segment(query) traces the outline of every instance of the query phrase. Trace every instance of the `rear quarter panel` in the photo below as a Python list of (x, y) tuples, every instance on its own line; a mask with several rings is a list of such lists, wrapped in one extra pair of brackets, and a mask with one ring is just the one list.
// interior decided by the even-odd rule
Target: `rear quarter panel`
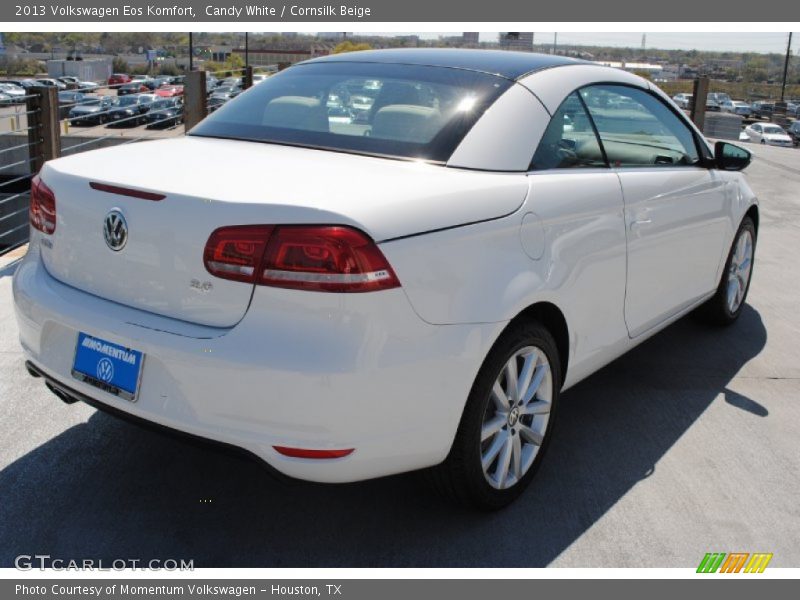
[(395, 270), (412, 305), (421, 318), (430, 323), (442, 324), (502, 322), (512, 319), (531, 304), (543, 301), (555, 304), (565, 316), (570, 332), (570, 370), (567, 383), (577, 375), (602, 363), (607, 350), (628, 338), (623, 318), (626, 260), (625, 237), (622, 197), (618, 179), (614, 173), (600, 171), (578, 173), (552, 172), (518, 176), (528, 182), (529, 194), (520, 210), (504, 218), (384, 243), (380, 246)]

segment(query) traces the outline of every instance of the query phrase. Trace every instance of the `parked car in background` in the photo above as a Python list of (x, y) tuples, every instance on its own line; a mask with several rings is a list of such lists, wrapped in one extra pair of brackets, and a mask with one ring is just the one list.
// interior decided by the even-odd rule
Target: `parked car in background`
[(733, 101), (729, 94), (722, 92), (712, 92), (707, 94), (707, 98), (713, 101), (717, 104), (721, 106), (723, 103)]
[(751, 112), (751, 106), (747, 102), (735, 100), (728, 100), (721, 103), (721, 108), (723, 112), (739, 115), (745, 118), (749, 117)]
[(230, 86), (218, 86), (209, 97), (207, 103), (209, 112), (212, 112), (230, 100), (240, 94), (242, 90), (240, 87)]
[(56, 79), (50, 78), (40, 78), (34, 80), (39, 85), (50, 87), (55, 87), (60, 90), (66, 90), (68, 85)]
[(3, 83), (16, 86), (27, 90), (32, 87), (39, 85), (36, 80), (29, 78), (18, 80), (10, 79), (6, 79), (0, 80), (0, 83)]
[(757, 101), (752, 103), (751, 108), (751, 115), (753, 118), (764, 119), (764, 118), (768, 119), (772, 116), (774, 109), (774, 102)]
[(6, 79), (0, 79), (0, 84), (4, 84), (11, 85), (24, 89), (26, 86), (22, 84), (22, 80)]
[(81, 102), (85, 97), (85, 93), (74, 91), (58, 91), (59, 119), (67, 118), (71, 109), (75, 106), (81, 103)]
[(163, 129), (176, 126), (183, 121), (184, 107), (183, 100), (180, 96), (173, 98), (160, 98), (155, 100), (151, 105), (145, 117), (144, 121), (148, 129)]
[[(748, 316), (740, 329), (716, 338), (720, 347), (747, 336), (753, 326), (745, 307), (756, 245), (759, 204), (741, 172), (752, 158), (747, 150), (721, 140), (712, 148), (702, 134), (651, 82), (628, 72), (555, 55), (451, 49), (404, 49), (329, 55), (292, 67), (242, 94), (199, 123), (188, 136), (97, 150), (47, 161), (31, 185), (30, 248), (14, 273), (12, 294), (25, 366), (68, 404), (80, 400), (125, 417), (239, 447), (288, 477), (339, 484), (426, 468), (439, 489), (461, 502), (489, 510), (509, 505), (533, 480), (552, 437), (561, 393), (690, 312), (722, 327)], [(330, 122), (324, 100), (333, 88), (355, 82), (377, 87), (369, 124)], [(653, 427), (646, 435), (662, 436), (660, 419), (637, 422), (610, 405), (620, 389), (597, 390), (593, 412), (612, 411), (598, 428)], [(116, 455), (118, 473), (128, 472), (138, 454)], [(553, 468), (548, 485), (558, 487), (560, 473)], [(529, 511), (542, 499), (530, 498), (519, 512)], [(100, 451), (94, 438), (81, 451)], [(636, 378), (649, 378), (648, 368), (638, 367)], [(652, 385), (661, 385), (664, 375), (654, 371)], [(526, 540), (514, 546), (525, 557)]]
[(25, 103), (27, 94), (25, 88), (8, 83), (0, 83), (0, 92), (1, 92), (10, 98), (6, 103), (17, 104)]
[(237, 87), (241, 88), (243, 85), (243, 81), (242, 77), (229, 77), (222, 80), (219, 84), (220, 86), (231, 87)]
[(268, 76), (264, 74), (254, 74), (252, 77), (253, 82), (253, 86), (260, 83), (264, 81), (268, 78)]
[(706, 103), (706, 112), (721, 112), (721, 108), (720, 104), (716, 102), (717, 101), (710, 98), (707, 98)]
[(155, 95), (159, 97), (166, 98), (181, 96), (184, 94), (184, 85), (165, 85), (155, 90)]
[(6, 93), (2, 91), (0, 91), (0, 105), (7, 105), (14, 104), (14, 101), (12, 97)]
[(210, 74), (206, 74), (206, 96), (210, 96), (216, 88), (219, 82), (217, 78)]
[(92, 97), (86, 97), (69, 111), (68, 117), (71, 124), (76, 126), (97, 125), (106, 123), (109, 119), (109, 113), (116, 99), (110, 96), (96, 96)]
[(679, 93), (672, 98), (675, 103), (681, 108), (686, 109), (690, 108), (690, 104), (693, 96), (692, 94), (684, 93)]
[(155, 86), (154, 90), (163, 85), (171, 84), (173, 77), (165, 75), (156, 76), (152, 81)]
[(117, 90), (117, 96), (124, 96), (133, 94), (137, 94), (150, 91), (149, 87), (145, 83), (141, 81), (134, 81), (120, 86)]
[(750, 141), (762, 144), (785, 147), (790, 147), (794, 145), (792, 139), (786, 131), (781, 127), (777, 125), (769, 123), (753, 123), (745, 128), (745, 132), (750, 140)]
[(794, 121), (791, 125), (787, 130), (787, 134), (792, 138), (793, 144), (796, 148), (800, 143), (800, 121)]
[(107, 84), (110, 86), (117, 86), (128, 83), (132, 81), (130, 75), (123, 73), (116, 73), (111, 75), (108, 79)]
[(786, 112), (787, 116), (792, 116), (797, 118), (800, 114), (800, 103), (788, 102), (787, 104), (787, 108)]
[(145, 94), (119, 96), (115, 105), (109, 114), (109, 123), (106, 127), (117, 128), (134, 127), (140, 125), (144, 122), (144, 116), (148, 111), (154, 99), (153, 95)]
[(67, 89), (71, 89), (86, 92), (91, 92), (96, 91), (99, 87), (98, 83), (87, 81), (83, 81), (76, 77), (72, 76), (64, 76), (57, 79), (66, 85)]

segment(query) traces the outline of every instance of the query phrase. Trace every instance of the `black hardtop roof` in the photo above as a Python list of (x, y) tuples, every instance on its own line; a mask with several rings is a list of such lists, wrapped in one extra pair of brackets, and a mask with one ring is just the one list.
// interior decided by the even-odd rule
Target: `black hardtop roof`
[(409, 48), (403, 49), (369, 50), (328, 55), (299, 63), (304, 64), (331, 62), (367, 63), (400, 64), (462, 69), (492, 74), (512, 80), (516, 80), (527, 74), (544, 69), (572, 64), (593, 64), (588, 62), (563, 56), (513, 51), (443, 48)]

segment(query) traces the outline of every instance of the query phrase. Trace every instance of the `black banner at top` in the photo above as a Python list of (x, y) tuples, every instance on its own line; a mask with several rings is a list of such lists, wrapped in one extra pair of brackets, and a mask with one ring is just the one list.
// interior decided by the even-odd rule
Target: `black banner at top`
[(781, 22), (800, 21), (800, 3), (781, 0), (759, 0), (756, 11), (752, 1), (698, 2), (691, 0), (670, 0), (666, 2), (644, 2), (640, 0), (572, 0), (568, 2), (522, 2), (518, 0), (469, 0), (432, 2), (428, 0), (341, 0), (329, 2), (322, 0), (301, 1), (213, 0), (43, 0), (23, 2), (12, 1), (0, 3), (0, 18), (4, 23), (105, 22), (228, 22), (236, 23), (305, 22), (313, 23), (334, 22), (602, 22), (706, 22), (713, 24), (742, 21)]

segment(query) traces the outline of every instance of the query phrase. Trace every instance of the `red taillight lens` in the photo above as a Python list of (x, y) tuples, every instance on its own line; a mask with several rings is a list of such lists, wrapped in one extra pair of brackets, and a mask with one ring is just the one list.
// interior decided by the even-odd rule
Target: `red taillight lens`
[(53, 234), (56, 228), (56, 201), (55, 196), (51, 189), (42, 181), (39, 175), (36, 175), (31, 182), (30, 208), (29, 213), (31, 225), (36, 229), (46, 234)]
[(333, 292), (366, 292), (399, 287), (399, 282), (390, 265), (376, 244), (362, 232), (348, 227), (334, 226), (282, 226), (276, 228), (269, 242), (265, 255), (260, 284), (278, 287)]
[(207, 270), (218, 277), (268, 286), (330, 292), (366, 292), (399, 287), (400, 283), (388, 262), (376, 244), (365, 234), (353, 228), (340, 226), (274, 226), (262, 225), (224, 227), (213, 232), (205, 247), (204, 260)]
[(204, 255), (204, 262), (207, 269), (211, 274), (222, 278), (251, 283), (255, 282), (268, 240), (273, 226), (233, 226), (218, 229), (213, 232), (205, 246)]

